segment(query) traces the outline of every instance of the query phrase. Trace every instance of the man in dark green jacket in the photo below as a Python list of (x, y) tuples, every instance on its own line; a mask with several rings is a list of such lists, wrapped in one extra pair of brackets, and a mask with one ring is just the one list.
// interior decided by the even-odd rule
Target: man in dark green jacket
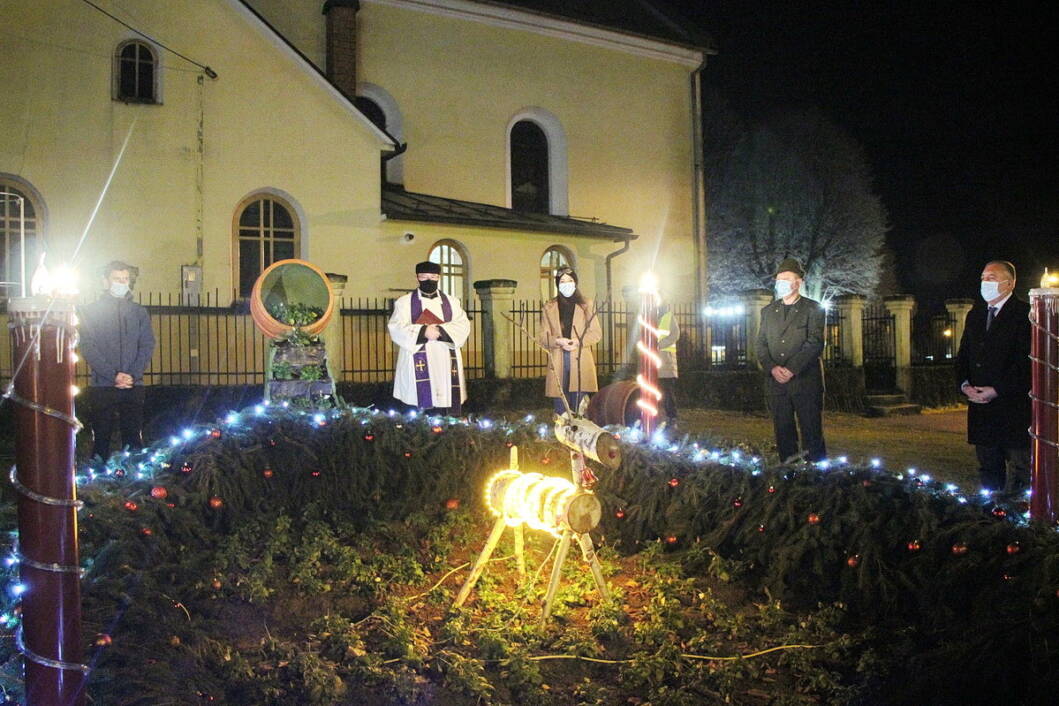
[(761, 310), (761, 322), (756, 342), (757, 359), (765, 373), (779, 457), (782, 463), (799, 455), (798, 431), (800, 427), (802, 452), (809, 461), (820, 461), (826, 459), (826, 449), (822, 431), (822, 411), (824, 386), (821, 356), (824, 346), (825, 312), (819, 303), (800, 294), (804, 273), (799, 261), (786, 258), (777, 269), (775, 285), (776, 300)]

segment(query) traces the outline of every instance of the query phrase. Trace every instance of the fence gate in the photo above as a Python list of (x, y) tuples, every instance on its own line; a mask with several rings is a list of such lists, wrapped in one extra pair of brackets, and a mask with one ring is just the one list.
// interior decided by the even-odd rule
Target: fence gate
[(876, 305), (864, 308), (862, 322), (862, 332), (865, 385), (868, 392), (893, 392), (896, 388), (896, 352), (894, 315), (886, 310), (884, 306)]

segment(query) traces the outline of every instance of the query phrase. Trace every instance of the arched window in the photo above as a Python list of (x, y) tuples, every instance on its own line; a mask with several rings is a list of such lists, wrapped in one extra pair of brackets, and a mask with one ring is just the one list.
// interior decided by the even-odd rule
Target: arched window
[(510, 135), (511, 191), (511, 202), (513, 210), (535, 213), (549, 213), (549, 174), (548, 141), (544, 132), (536, 123), (524, 119), (513, 126)]
[(248, 297), (256, 279), (264, 269), (276, 261), (300, 257), (300, 229), (295, 210), (290, 204), (270, 193), (253, 195), (241, 203), (236, 213), (236, 245), (238, 294), (242, 297)]
[(0, 289), (0, 296), (18, 296), (20, 292), (17, 285), (21, 283), (24, 276), (30, 276), (21, 271), (21, 239), (23, 232), (25, 237), (26, 265), (27, 273), (32, 273), (36, 263), (32, 261), (35, 251), (34, 244), (38, 235), (42, 230), (42, 209), (31, 189), (18, 181), (0, 176), (0, 280), (9, 285)]
[[(387, 131), (387, 121), (385, 113), (379, 105), (372, 99), (364, 96), (357, 96), (354, 100), (354, 104), (358, 110), (362, 113), (377, 127), (384, 131)], [(385, 160), (381, 160), (380, 165), (380, 169), (381, 183), (385, 184), (388, 180), (387, 169), (387, 165)]]
[(140, 41), (128, 41), (119, 45), (115, 54), (115, 69), (114, 96), (116, 100), (134, 103), (158, 103), (158, 61), (154, 49), (149, 45)]
[[(358, 82), (357, 87), (357, 96), (354, 102), (356, 106), (374, 124), (385, 131), (399, 142), (404, 142), (403, 116), (395, 99), (383, 87), (367, 82)], [(403, 156), (399, 155), (383, 161), (384, 183), (403, 184)]]
[(568, 214), (568, 194), (567, 143), (564, 129), (556, 116), (543, 108), (530, 107), (516, 113), (508, 123), (508, 203), (511, 209), (529, 212), (564, 216)]
[(564, 267), (574, 267), (574, 261), (573, 254), (566, 248), (561, 246), (551, 246), (544, 252), (540, 261), (540, 288), (542, 300), (547, 300), (557, 296), (557, 290), (555, 282), (555, 276), (558, 270)]
[(464, 249), (458, 242), (450, 240), (441, 240), (433, 246), (428, 257), (429, 261), (440, 264), (442, 270), (440, 278), (439, 289), (448, 295), (466, 301), (467, 265), (467, 260)]

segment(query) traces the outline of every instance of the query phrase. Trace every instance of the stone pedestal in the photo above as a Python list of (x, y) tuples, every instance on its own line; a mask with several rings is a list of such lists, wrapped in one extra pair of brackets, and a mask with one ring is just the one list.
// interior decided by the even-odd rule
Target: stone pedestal
[[(483, 358), (486, 378), (508, 378), (512, 376), (512, 362), (511, 358), (512, 344), (511, 337), (515, 334), (512, 329), (512, 325), (503, 315), (509, 313), (518, 281), (505, 279), (474, 281), (474, 287), (481, 303), (483, 312), (482, 333)], [(518, 331), (519, 336), (524, 335)]]
[(896, 381), (898, 388), (907, 394), (911, 392), (912, 330), (912, 316), (916, 302), (911, 295), (895, 295), (885, 297), (883, 302), (886, 309), (894, 318), (894, 329)]
[(952, 317), (953, 321), (952, 329), (953, 353), (954, 358), (959, 349), (959, 345), (963, 334), (967, 315), (973, 307), (974, 303), (974, 299), (962, 298), (948, 299), (945, 302), (945, 308), (948, 314)]
[(862, 367), (864, 362), (863, 347), (863, 324), (862, 320), (865, 300), (861, 295), (850, 294), (837, 297), (834, 301), (841, 318), (840, 343), (844, 360), (854, 367)]

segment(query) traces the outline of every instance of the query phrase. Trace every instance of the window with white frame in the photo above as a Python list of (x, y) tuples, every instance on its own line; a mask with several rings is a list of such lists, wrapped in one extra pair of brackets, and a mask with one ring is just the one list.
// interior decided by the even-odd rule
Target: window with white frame
[(25, 238), (26, 271), (31, 273), (36, 263), (30, 262), (37, 236), (42, 231), (40, 218), (41, 208), (28, 188), (14, 180), (0, 177), (0, 280), (9, 283), (7, 287), (0, 289), (0, 296), (14, 296), (18, 294), (17, 286), (26, 274), (22, 272), (22, 238)]
[(235, 280), (238, 285), (239, 297), (248, 297), (255, 281), (268, 266), (277, 261), (300, 257), (300, 227), (295, 210), (290, 204), (275, 195), (266, 193), (252, 196), (242, 202), (237, 209), (235, 234), (236, 266)]
[(158, 58), (153, 47), (144, 42), (132, 40), (122, 43), (117, 47), (114, 59), (115, 65), (114, 96), (116, 100), (132, 103), (158, 103)]
[(447, 295), (466, 300), (467, 269), (467, 259), (463, 246), (452, 240), (443, 240), (436, 243), (431, 249), (428, 260), (441, 266), (439, 289)]
[(571, 251), (562, 246), (555, 245), (550, 247), (544, 252), (540, 261), (540, 291), (542, 300), (548, 300), (557, 296), (557, 288), (555, 282), (555, 276), (560, 269), (574, 266), (574, 259)]

